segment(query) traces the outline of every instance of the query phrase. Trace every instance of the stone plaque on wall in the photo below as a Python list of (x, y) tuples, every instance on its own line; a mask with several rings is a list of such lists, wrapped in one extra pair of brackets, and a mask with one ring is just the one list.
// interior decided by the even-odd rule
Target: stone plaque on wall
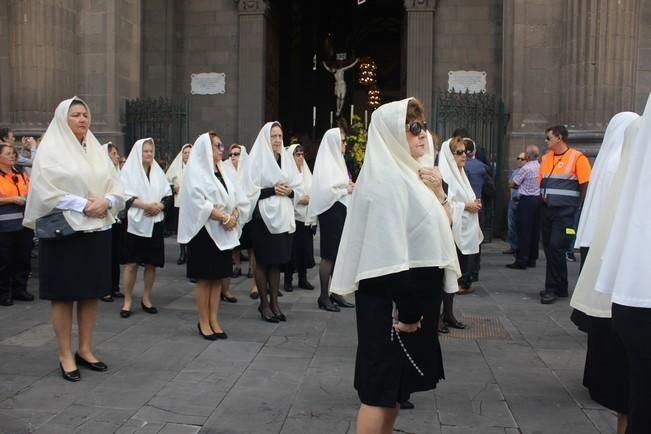
[(449, 75), (448, 90), (465, 93), (467, 91), (470, 93), (479, 93), (486, 92), (486, 71), (449, 71)]
[(198, 73), (196, 74), (191, 74), (191, 94), (198, 95), (225, 94), (225, 73)]

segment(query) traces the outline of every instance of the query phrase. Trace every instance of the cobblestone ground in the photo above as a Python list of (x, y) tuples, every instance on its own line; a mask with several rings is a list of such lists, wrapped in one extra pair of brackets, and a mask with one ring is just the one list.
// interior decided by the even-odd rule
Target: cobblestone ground
[[(175, 264), (178, 248), (171, 238), (166, 240), (167, 264), (158, 276), (153, 299), (160, 312), (154, 316), (138, 310), (128, 319), (119, 318), (120, 303), (101, 303), (95, 338), (97, 355), (110, 366), (105, 374), (82, 370), (83, 380), (78, 383), (67, 383), (60, 377), (47, 301), (18, 302), (12, 307), (0, 307), (0, 433), (284, 433), (354, 433), (358, 400), (352, 385), (356, 340), (354, 310), (330, 313), (316, 309), (317, 291), (296, 290), (280, 299), (289, 321), (273, 325), (260, 321), (255, 302), (247, 296), (252, 281), (243, 277), (233, 280), (233, 292), (240, 302), (221, 304), (220, 316), (229, 340), (210, 342), (198, 337), (192, 284), (184, 278), (185, 268)], [(544, 258), (535, 269), (522, 271), (503, 268), (512, 258), (500, 253), (506, 245), (498, 241), (484, 245), (481, 274), (475, 293), (456, 297), (456, 315), (470, 327), (442, 338), (446, 378), (435, 391), (412, 395), (416, 410), (400, 412), (396, 433), (494, 434), (501, 433), (562, 434), (615, 433), (615, 416), (592, 401), (581, 384), (586, 338), (569, 320), (570, 310), (567, 298), (549, 307), (539, 304), (537, 294), (544, 282)], [(579, 265), (570, 263), (571, 286), (576, 279)], [(37, 293), (37, 269), (29, 284), (32, 292)], [(316, 268), (308, 275), (316, 285)], [(135, 290), (139, 296), (143, 287), (140, 281)]]

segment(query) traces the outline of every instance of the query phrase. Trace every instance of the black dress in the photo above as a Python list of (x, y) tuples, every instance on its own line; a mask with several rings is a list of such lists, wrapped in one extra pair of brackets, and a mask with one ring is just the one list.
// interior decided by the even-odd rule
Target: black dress
[[(394, 409), (398, 403), (408, 400), (411, 393), (434, 389), (439, 380), (444, 378), (442, 356), (437, 333), (437, 328), (443, 282), (443, 270), (438, 268), (417, 268), (398, 273), (360, 281), (359, 288), (355, 294), (358, 338), (354, 385), (358, 392), (361, 402), (367, 405)], [(399, 319), (404, 323), (415, 323), (422, 317), (420, 330), (413, 333), (399, 333), (399, 339), (392, 331), (393, 302), (398, 306)], [(400, 340), (413, 361), (411, 362), (400, 344)]]
[[(204, 280), (213, 280), (222, 279), (230, 276), (232, 272), (232, 250), (220, 250), (208, 233), (205, 226), (188, 242), (187, 263), (186, 273), (188, 278), (192, 278)], [(227, 188), (222, 176), (219, 172), (214, 174), (226, 189)]]
[(328, 210), (318, 216), (320, 231), (320, 254), (321, 258), (334, 261), (336, 258), (347, 213), (347, 207), (337, 200)]
[(291, 269), (301, 271), (303, 271), (314, 267), (315, 265), (314, 257), (313, 238), (314, 237), (311, 226), (306, 226), (304, 222), (296, 220), (296, 231), (293, 235), (292, 254), (292, 260), (290, 261)]
[[(165, 219), (154, 224), (151, 237), (143, 237), (128, 232), (128, 218), (125, 218), (122, 225), (125, 234), (121, 258), (121, 264), (136, 263), (142, 265), (152, 265), (160, 268), (164, 267), (165, 262), (164, 243), (164, 237)], [(172, 196), (167, 196), (161, 200), (164, 206), (164, 210), (169, 209), (173, 204)], [(127, 204), (127, 211), (130, 206), (131, 199)]]
[(99, 298), (111, 292), (111, 262), (112, 240), (111, 229), (93, 232), (78, 232), (63, 239), (39, 239), (39, 291), (41, 299), (57, 301), (74, 301)]

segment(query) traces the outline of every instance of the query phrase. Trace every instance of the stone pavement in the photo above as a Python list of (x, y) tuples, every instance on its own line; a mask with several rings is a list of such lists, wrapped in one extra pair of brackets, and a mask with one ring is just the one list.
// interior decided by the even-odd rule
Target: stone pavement
[[(153, 299), (160, 313), (152, 316), (137, 309), (130, 319), (119, 318), (120, 303), (101, 303), (95, 339), (97, 355), (110, 366), (106, 374), (82, 370), (82, 382), (69, 384), (60, 377), (47, 302), (39, 301), (0, 308), (0, 433), (279, 433), (288, 434), (321, 433), (354, 433), (358, 400), (352, 385), (356, 337), (353, 309), (330, 314), (316, 309), (317, 291), (296, 290), (280, 299), (289, 321), (273, 325), (260, 321), (255, 302), (247, 296), (251, 280), (241, 277), (234, 281), (234, 292), (240, 302), (221, 305), (221, 322), (230, 339), (211, 343), (198, 337), (192, 284), (184, 278), (185, 269), (175, 264), (178, 249), (171, 238), (166, 240), (168, 265), (159, 273)], [(510, 257), (500, 254), (506, 244), (496, 241), (483, 247), (482, 271), (474, 294), (456, 297), (456, 316), (470, 325), (468, 329), (442, 338), (446, 378), (435, 391), (412, 395), (416, 410), (401, 412), (395, 431), (400, 433), (487, 434), (562, 434), (615, 433), (615, 416), (592, 401), (581, 384), (586, 338), (569, 320), (570, 310), (567, 299), (550, 306), (540, 305), (537, 294), (544, 281), (544, 258), (537, 268), (524, 271), (504, 269)], [(578, 272), (578, 264), (569, 264), (572, 286)], [(29, 286), (37, 293), (37, 270)], [(316, 283), (316, 267), (309, 276)], [(142, 293), (140, 282), (135, 294)]]

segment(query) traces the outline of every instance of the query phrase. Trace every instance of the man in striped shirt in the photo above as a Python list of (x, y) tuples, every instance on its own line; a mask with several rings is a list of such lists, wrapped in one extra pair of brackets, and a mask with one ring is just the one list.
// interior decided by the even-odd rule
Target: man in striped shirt
[(538, 258), (540, 231), (541, 204), (539, 177), (540, 164), (539, 163), (540, 151), (537, 145), (528, 145), (525, 151), (527, 162), (514, 177), (511, 183), (512, 188), (517, 188), (519, 192), (519, 200), (517, 218), (518, 244), (515, 263), (505, 265), (507, 268), (524, 270), (528, 267), (535, 267)]

